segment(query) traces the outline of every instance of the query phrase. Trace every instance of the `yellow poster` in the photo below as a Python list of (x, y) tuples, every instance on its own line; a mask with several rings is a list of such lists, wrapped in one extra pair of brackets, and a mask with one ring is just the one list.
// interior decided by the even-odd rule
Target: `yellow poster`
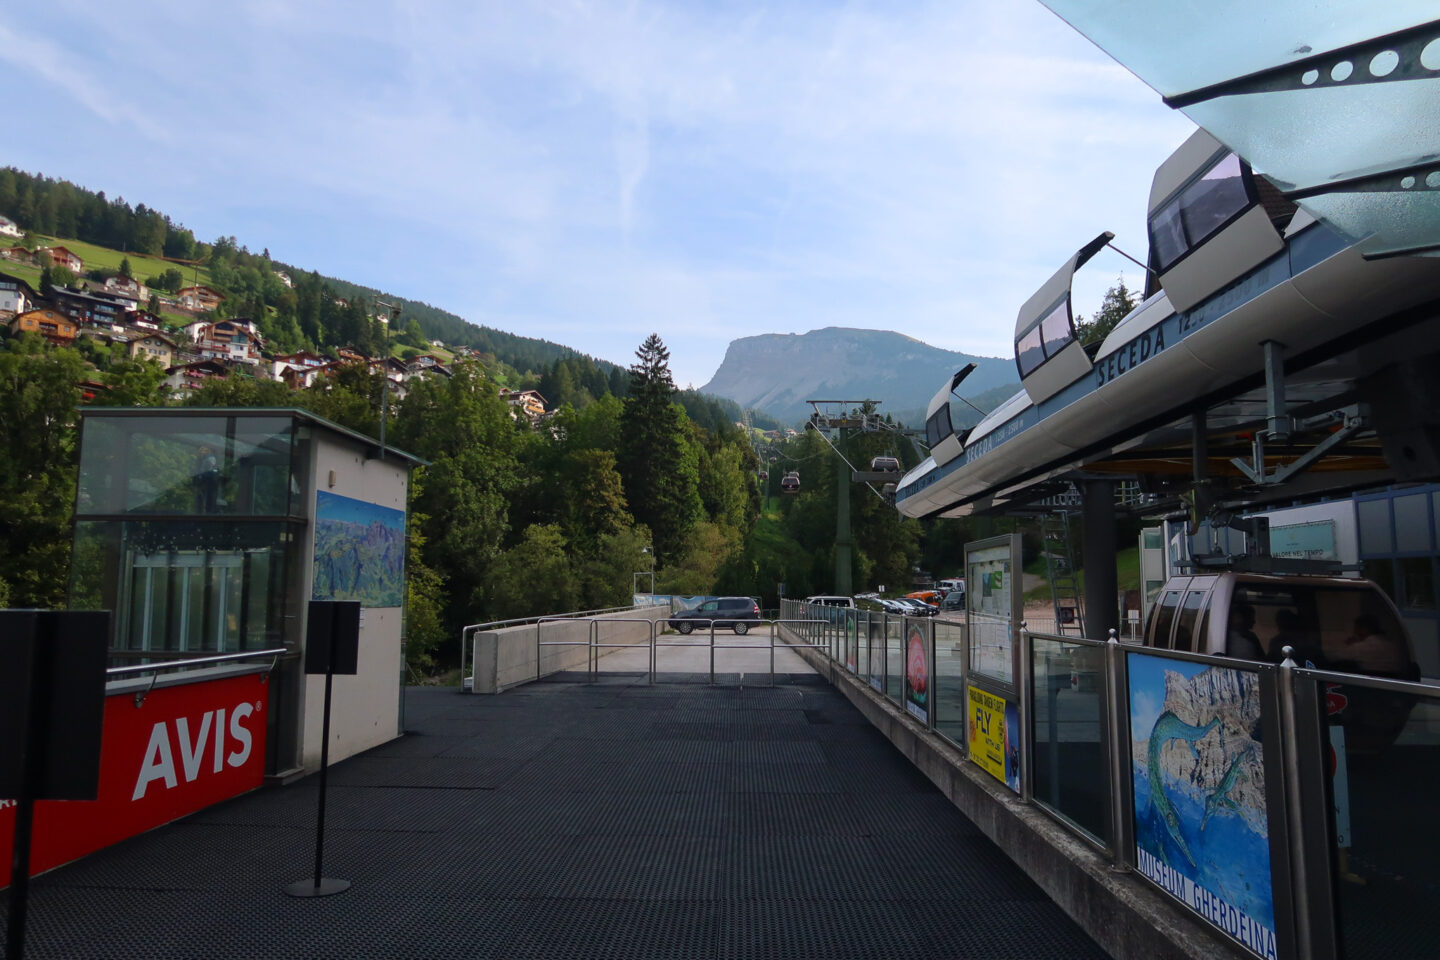
[(970, 685), (968, 689), (969, 713), (969, 756), (980, 766), (1001, 782), (1007, 782), (1006, 772), (1006, 700)]

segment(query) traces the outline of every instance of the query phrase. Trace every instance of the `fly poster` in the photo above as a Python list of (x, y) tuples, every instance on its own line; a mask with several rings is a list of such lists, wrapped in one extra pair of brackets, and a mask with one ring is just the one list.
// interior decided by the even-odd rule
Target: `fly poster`
[(968, 689), (969, 720), (968, 725), (968, 752), (972, 760), (988, 773), (1018, 793), (1020, 789), (1019, 758), (1019, 735), (1018, 710), (1015, 704), (971, 685)]
[(929, 666), (925, 631), (920, 622), (911, 622), (906, 632), (904, 670), (904, 693), (903, 700), (906, 711), (923, 723), (929, 723)]
[(1130, 652), (1128, 662), (1137, 863), (1142, 874), (1260, 957), (1276, 957), (1275, 925), (1260, 719), (1259, 678), (1255, 672)]

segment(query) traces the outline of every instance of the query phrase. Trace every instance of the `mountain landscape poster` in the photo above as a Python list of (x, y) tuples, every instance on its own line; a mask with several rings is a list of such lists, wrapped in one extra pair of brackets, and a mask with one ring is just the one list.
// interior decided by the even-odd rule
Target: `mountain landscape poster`
[(405, 515), (402, 511), (322, 491), (317, 493), (312, 600), (357, 600), (369, 607), (400, 607), (402, 602), (405, 537)]

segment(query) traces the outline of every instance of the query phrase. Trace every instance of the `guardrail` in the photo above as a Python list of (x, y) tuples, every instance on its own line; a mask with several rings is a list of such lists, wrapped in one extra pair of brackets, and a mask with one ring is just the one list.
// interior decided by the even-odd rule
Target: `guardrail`
[[(600, 658), (608, 652), (623, 649), (646, 649), (646, 681), (654, 684), (663, 673), (660, 662), (661, 652), (668, 649), (691, 648), (708, 652), (707, 680), (713, 685), (716, 675), (716, 651), (746, 651), (765, 652), (768, 656), (768, 684), (774, 686), (778, 628), (804, 629), (808, 622), (803, 620), (756, 619), (739, 621), (740, 629), (736, 629), (733, 618), (707, 619), (689, 618), (684, 623), (708, 632), (703, 634), (683, 633), (684, 639), (660, 639), (665, 619), (554, 616), (528, 619), (535, 627), (533, 638), (525, 641), (533, 653), (533, 659), (519, 661), (526, 671), (522, 677), (514, 679), (514, 662), (508, 668), (511, 679), (502, 681), (495, 677), (495, 693), (521, 683), (570, 672), (583, 665), (577, 660), (567, 663), (563, 656), (547, 656), (547, 650), (585, 649), (583, 668), (588, 681), (598, 678)], [(645, 625), (643, 640), (609, 641), (602, 637), (601, 628), (611, 624)], [(587, 625), (584, 639), (547, 639), (544, 628), (551, 624), (576, 624), (583, 621)], [(717, 639), (717, 629), (747, 636), (752, 630), (766, 630), (766, 636), (748, 641)], [(473, 681), (461, 690), (478, 689)], [(488, 678), (485, 689), (491, 689)]]
[(538, 625), (543, 621), (573, 620), (613, 613), (655, 608), (666, 604), (647, 604), (622, 606), (561, 614), (498, 620), (462, 627), (460, 658), (462, 692), (472, 688), (475, 674), (475, 637), (478, 632), (532, 624)]
[(182, 669), (191, 667), (267, 657), (273, 658), (270, 665), (266, 671), (267, 675), (273, 671), (278, 663), (279, 658), (288, 652), (284, 647), (255, 651), (247, 651), (180, 659), (148, 664), (127, 665), (106, 668), (107, 679), (136, 674), (152, 673), (151, 681), (144, 691), (136, 691), (135, 702), (137, 706), (142, 705), (154, 687), (160, 671)]
[(968, 624), (782, 602), (787, 641), (824, 655), (832, 673), (872, 689), (895, 712), (933, 733), (1118, 870), (1132, 873), (1245, 953), (1279, 960), (1425, 953), (1433, 947), (1433, 894), (1440, 886), (1440, 833), (1434, 818), (1435, 775), (1440, 759), (1440, 687), (1300, 667), (1288, 656), (1280, 665), (1125, 645), (1113, 634), (1105, 641), (1033, 632), (1023, 624), (991, 624), (973, 640)]

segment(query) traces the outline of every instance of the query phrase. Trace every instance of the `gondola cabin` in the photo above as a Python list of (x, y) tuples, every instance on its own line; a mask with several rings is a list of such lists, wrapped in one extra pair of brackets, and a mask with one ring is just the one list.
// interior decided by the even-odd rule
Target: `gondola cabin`
[[(1070, 303), (1074, 272), (1110, 242), (1111, 233), (1102, 233), (1075, 253), (1020, 309), (1015, 328), (1015, 362), (1022, 389), (967, 431), (952, 427), (949, 399), (972, 369), (968, 366), (941, 384), (926, 413), (928, 458), (899, 480), (895, 503), (909, 517), (961, 516), (990, 508), (1027, 486), (1122, 449), (1164, 443), (1171, 434), (1187, 437), (1191, 415), (1204, 414), (1217, 397), (1240, 395), (1263, 371), (1266, 341), (1280, 346), (1288, 359), (1341, 351), (1350, 338), (1391, 334), (1423, 349), (1426, 338), (1413, 308), (1440, 297), (1440, 273), (1434, 259), (1418, 256), (1365, 258), (1356, 242), (1298, 207), (1234, 153), (1201, 129), (1160, 166), (1153, 181), (1149, 207), (1150, 263), (1146, 297), (1098, 343), (1081, 343)], [(1346, 358), (1343, 373), (1372, 394), (1394, 380), (1376, 373), (1393, 359), (1381, 348)], [(1313, 373), (1287, 362), (1285, 375), (1297, 392), (1308, 383), (1317, 398), (1325, 395), (1327, 368), (1317, 363)], [(1211, 430), (1227, 415), (1233, 424), (1245, 423), (1246, 411), (1240, 407), (1210, 416)]]
[(800, 479), (798, 473), (794, 472), (789, 472), (781, 479), (781, 488), (783, 493), (797, 493), (800, 487)]

